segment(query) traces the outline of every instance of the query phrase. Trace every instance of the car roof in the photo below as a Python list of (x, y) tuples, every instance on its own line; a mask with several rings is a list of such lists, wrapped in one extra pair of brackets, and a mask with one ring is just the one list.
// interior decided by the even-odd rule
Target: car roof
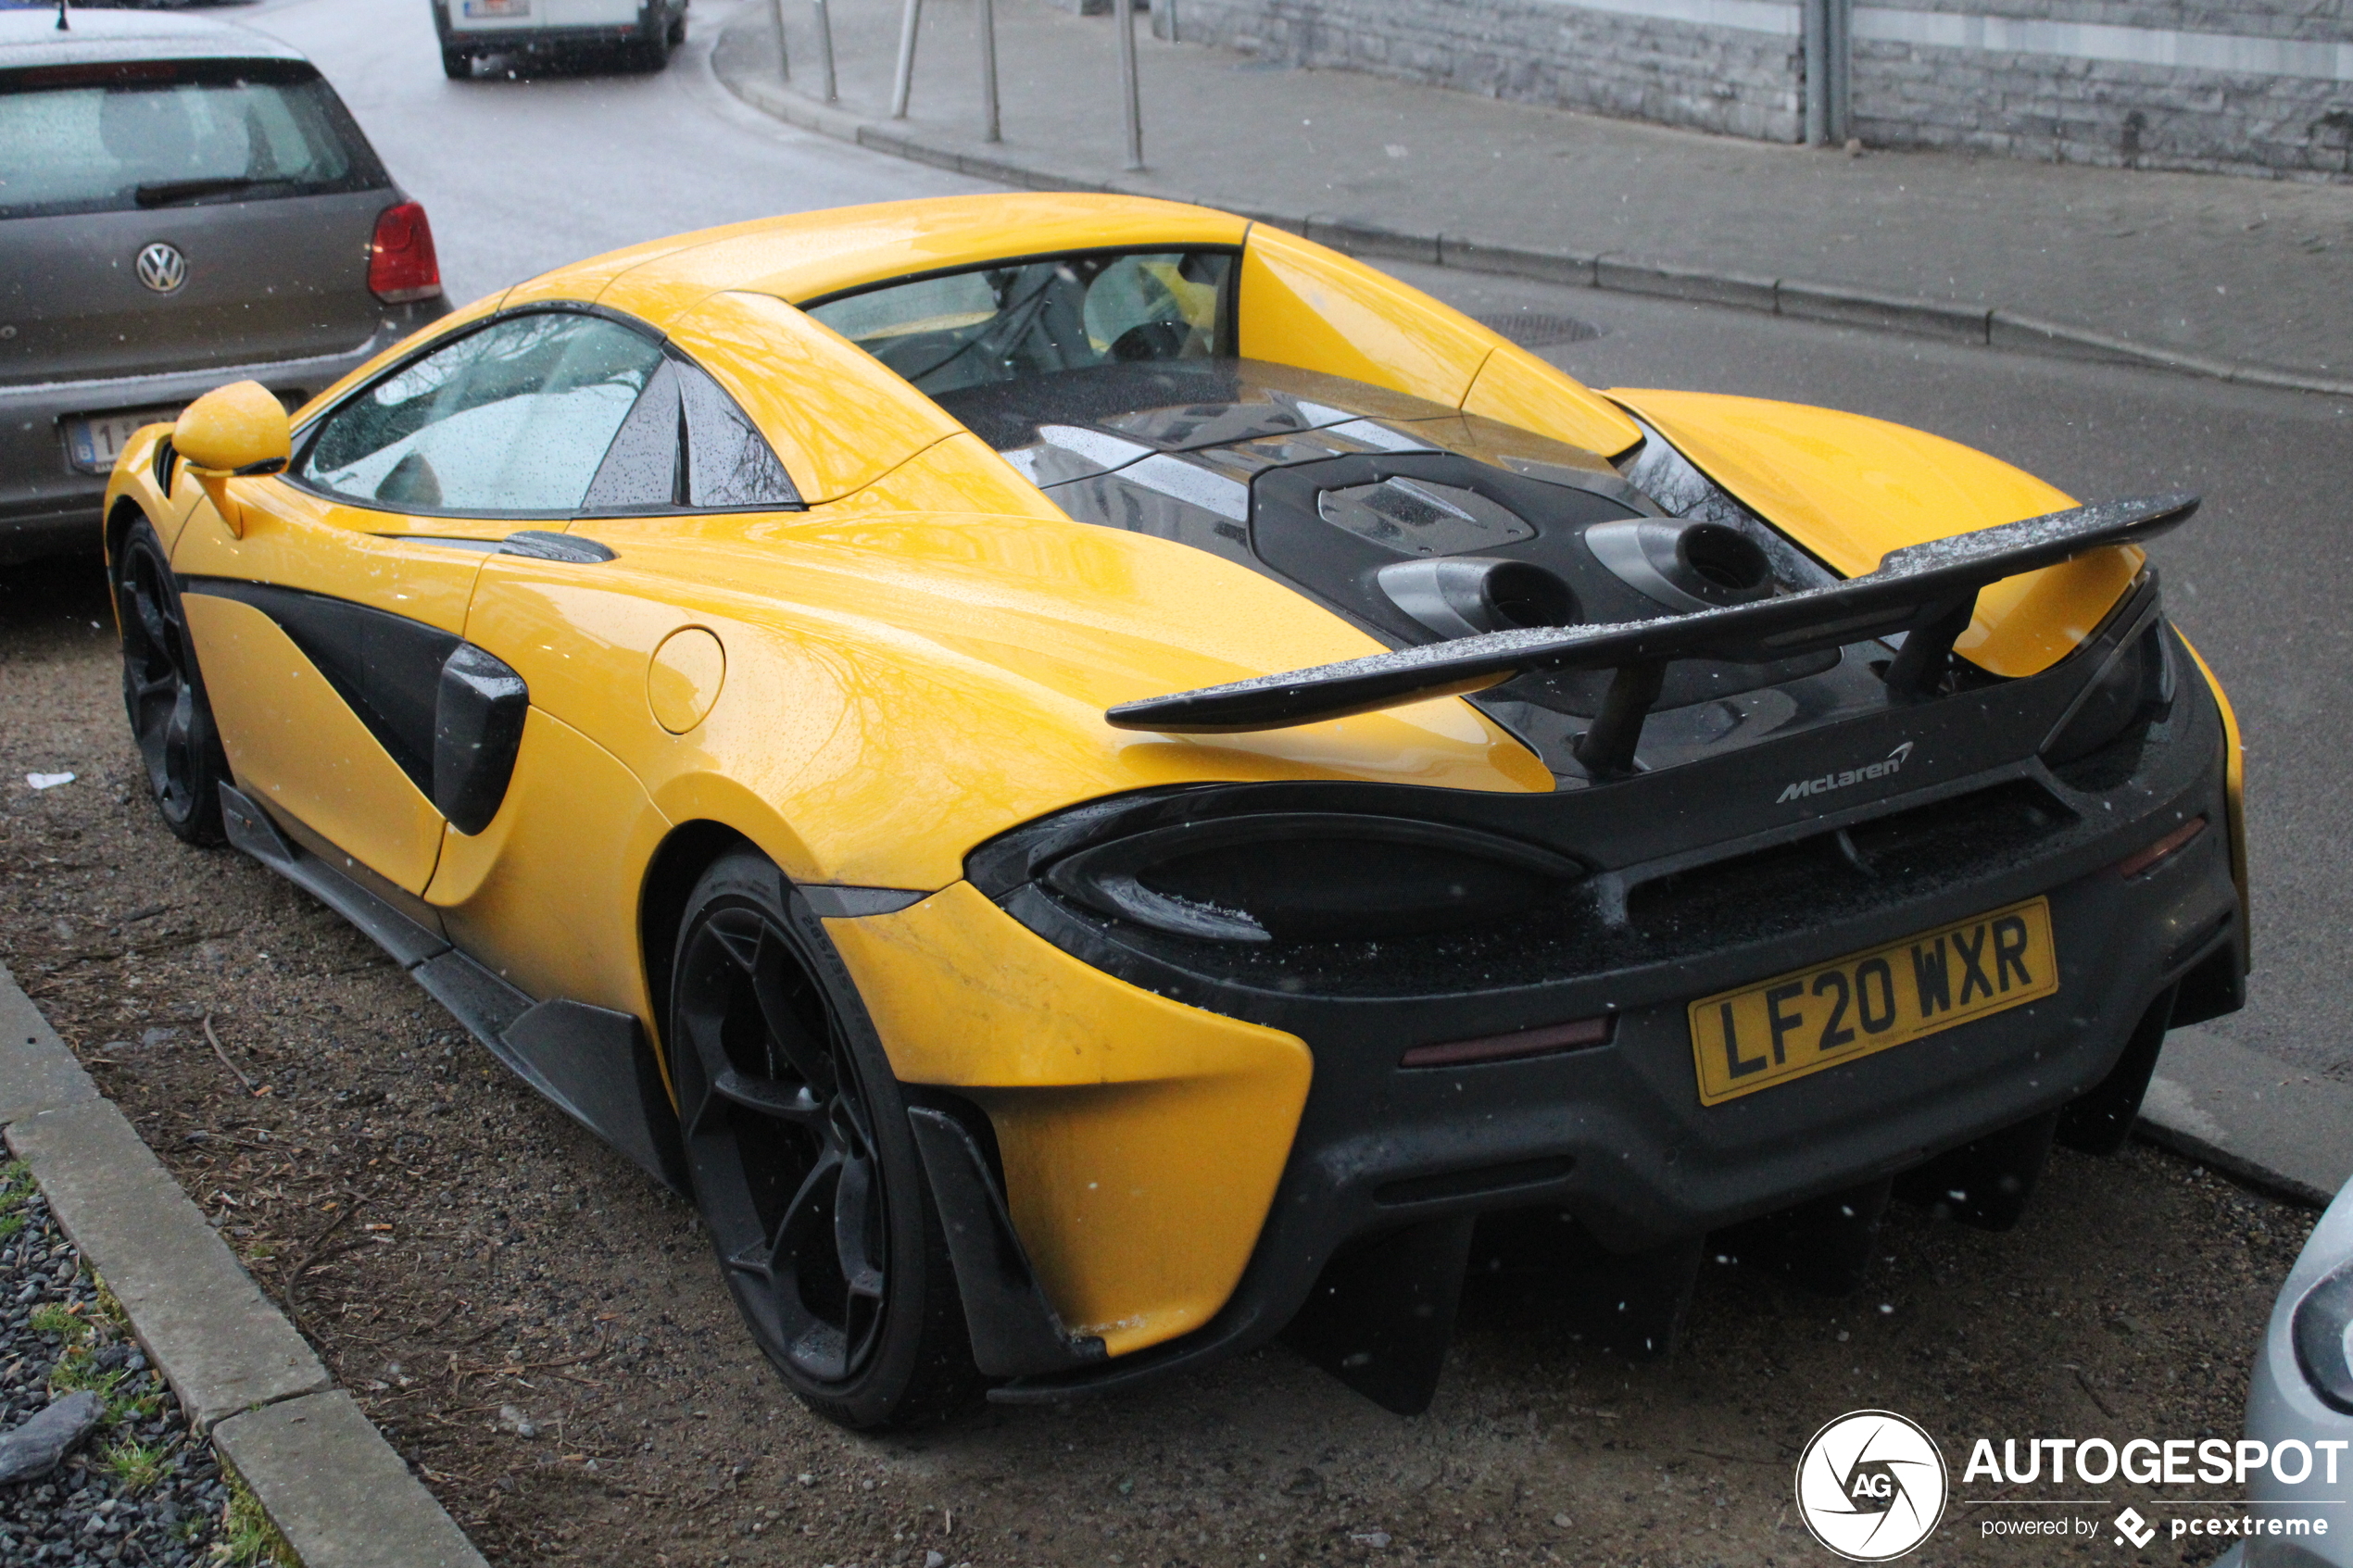
[(800, 306), (848, 290), (913, 274), (952, 270), (1000, 258), (1091, 249), (1241, 245), (1251, 224), (1243, 217), (1153, 198), (1085, 193), (1018, 192), (904, 201), (765, 219), (655, 241), (559, 269), (510, 291), (504, 303), (564, 298), (599, 301), (664, 325), (717, 291), (768, 294)]
[(149, 11), (71, 8), (67, 31), (57, 31), (55, 6), (0, 9), (0, 70), (56, 66), (141, 61), (221, 59), (306, 60), (299, 51), (248, 28), (200, 17)]

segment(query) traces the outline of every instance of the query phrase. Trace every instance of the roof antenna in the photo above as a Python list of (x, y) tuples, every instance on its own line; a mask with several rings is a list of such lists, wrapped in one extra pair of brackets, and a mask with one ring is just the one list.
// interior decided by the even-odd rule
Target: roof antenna
[(69, 31), (67, 15), (67, 7), (68, 0), (58, 0), (57, 14), (56, 24), (56, 31)]

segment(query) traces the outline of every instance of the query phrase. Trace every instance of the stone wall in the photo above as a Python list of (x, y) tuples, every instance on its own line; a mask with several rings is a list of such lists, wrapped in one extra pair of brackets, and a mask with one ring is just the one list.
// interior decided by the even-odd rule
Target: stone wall
[(1235, 48), (1295, 66), (1353, 69), (1518, 101), (1771, 140), (1793, 140), (1801, 133), (1796, 6), (1733, 0), (1745, 13), (1782, 23), (1778, 31), (1702, 24), (1537, 0), (1158, 0), (1154, 28), (1165, 36), (1172, 11), (1178, 38)]
[[(2353, 0), (2238, 0), (2227, 6), (2196, 0), (1904, 0), (1902, 6), (1857, 6), (1854, 49), (1854, 109), (1857, 134), (1872, 144), (1964, 148), (2007, 156), (2098, 165), (2342, 179), (2353, 171)], [(1971, 35), (1968, 44), (1944, 41), (1957, 30)]]
[[(2353, 179), (2353, 0), (1854, 0), (1852, 101), (1856, 132), (1869, 145), (1952, 148), (2044, 160), (2337, 180)], [(1803, 134), (1804, 63), (1797, 5), (1781, 0), (1154, 0), (1156, 30), (1295, 65), (1357, 69), (1520, 101), (1770, 140), (1794, 141)]]

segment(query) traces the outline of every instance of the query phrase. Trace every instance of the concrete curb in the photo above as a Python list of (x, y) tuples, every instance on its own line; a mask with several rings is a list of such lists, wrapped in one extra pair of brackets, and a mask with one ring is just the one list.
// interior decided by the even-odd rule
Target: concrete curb
[(329, 1374), (300, 1334), (265, 1296), (119, 1110), (103, 1097), (4, 966), (0, 966), (0, 1119), (10, 1152), (27, 1161), (58, 1223), (118, 1298), (150, 1361), (162, 1373), (192, 1421), (249, 1489), (306, 1568), (488, 1568), (460, 1530)]
[[(1472, 236), (1378, 230), (1316, 214), (1289, 215), (1246, 211), (1240, 215), (1304, 236), (1350, 255), (1450, 267), (1466, 271), (1667, 297), (2054, 357), (2129, 364), (2250, 385), (2343, 396), (2353, 395), (2353, 381), (2314, 376), (2291, 370), (2174, 351), (1998, 307), (1974, 307), (1941, 301), (1888, 295), (1843, 285), (1715, 270), (1624, 255), (1579, 256), (1491, 244)], [(748, 105), (791, 125), (923, 164), (1018, 189), (1161, 195), (1116, 182), (1085, 182), (1026, 166), (1001, 153), (981, 154), (925, 140), (904, 122), (878, 121), (807, 98), (786, 87), (719, 68), (714, 48), (710, 68), (720, 83)], [(736, 26), (768, 27), (765, 10), (748, 9)]]
[(2139, 1129), (2144, 1136), (2268, 1191), (2323, 1208), (2353, 1175), (2353, 1087), (2243, 1047), (2203, 1026), (2188, 1026), (2170, 1034), (2145, 1101)]

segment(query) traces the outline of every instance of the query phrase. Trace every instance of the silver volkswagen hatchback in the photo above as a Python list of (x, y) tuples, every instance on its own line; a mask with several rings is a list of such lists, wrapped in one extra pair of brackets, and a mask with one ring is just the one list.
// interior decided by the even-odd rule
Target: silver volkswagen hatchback
[(299, 53), (247, 29), (182, 15), (97, 9), (57, 10), (0, 9), (0, 565), (99, 544), (102, 495), (116, 454), (131, 433), (227, 381), (258, 379), (293, 407), (446, 309), (426, 214), (394, 184), (336, 94)]

